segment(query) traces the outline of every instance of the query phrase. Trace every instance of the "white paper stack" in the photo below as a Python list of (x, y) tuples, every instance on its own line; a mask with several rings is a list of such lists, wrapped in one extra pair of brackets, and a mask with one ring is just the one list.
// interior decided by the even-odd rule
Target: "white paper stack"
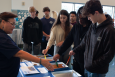
[(20, 63), (21, 68), (20, 66), (20, 68), (24, 75), (25, 74), (32, 74), (39, 73), (35, 68), (31, 62), (27, 62), (27, 61), (24, 63)]
[(25, 74), (31, 74), (40, 73), (33, 67), (35, 66), (32, 66), (28, 67), (21, 67), (22, 72)]
[(33, 62), (32, 61), (33, 66), (39, 66), (41, 64)]
[(42, 73), (48, 73), (48, 69), (47, 71), (44, 67), (40, 68), (36, 68)]

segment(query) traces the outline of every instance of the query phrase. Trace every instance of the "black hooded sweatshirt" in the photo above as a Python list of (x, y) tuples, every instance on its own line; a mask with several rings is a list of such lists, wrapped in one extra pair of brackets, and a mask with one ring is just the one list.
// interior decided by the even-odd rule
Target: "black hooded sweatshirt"
[(106, 17), (107, 19), (103, 22), (97, 26), (96, 24), (92, 24), (89, 29), (87, 33), (83, 39), (79, 46), (78, 46), (72, 51), (76, 53), (81, 51), (84, 50), (85, 50), (84, 55), (84, 65), (85, 69), (89, 71), (90, 72), (95, 73), (104, 74), (108, 72), (109, 63), (110, 63), (114, 56), (115, 50), (115, 31), (113, 26), (113, 22), (110, 16), (108, 15), (106, 15)]
[(42, 23), (40, 19), (37, 18), (39, 17), (35, 17), (34, 19), (30, 17), (27, 17), (24, 21), (23, 25), (22, 34), (23, 42), (29, 44), (27, 45), (32, 45), (31, 41), (32, 43), (33, 41), (35, 46), (36, 45), (40, 43), (41, 43), (43, 34), (42, 33)]
[[(65, 54), (64, 53), (72, 44), (73, 42), (74, 44), (74, 48), (78, 46), (85, 35), (88, 30), (90, 25), (88, 25), (85, 27), (84, 27), (81, 25), (76, 23), (73, 27), (70, 32), (66, 38), (64, 42), (60, 48), (58, 52), (59, 55)], [(78, 52), (78, 53), (74, 55), (74, 59), (78, 62), (82, 64), (84, 64), (84, 51), (80, 51), (82, 52)], [(68, 55), (69, 55), (69, 54), (68, 53)]]

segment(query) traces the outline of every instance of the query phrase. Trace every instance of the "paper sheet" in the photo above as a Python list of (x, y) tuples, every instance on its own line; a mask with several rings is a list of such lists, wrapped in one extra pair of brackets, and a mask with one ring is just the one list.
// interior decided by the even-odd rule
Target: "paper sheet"
[(21, 68), (22, 67), (26, 67), (27, 65), (24, 63), (20, 63)]
[(28, 65), (26, 66), (33, 66), (33, 64), (31, 62), (27, 61), (24, 62)]
[(33, 66), (39, 66), (41, 64), (33, 62), (32, 61)]
[(25, 74), (32, 74), (39, 73), (35, 68), (34, 66), (29, 66), (31, 67), (21, 67), (22, 72)]
[(48, 72), (44, 67), (42, 68), (36, 68), (42, 73), (47, 73)]

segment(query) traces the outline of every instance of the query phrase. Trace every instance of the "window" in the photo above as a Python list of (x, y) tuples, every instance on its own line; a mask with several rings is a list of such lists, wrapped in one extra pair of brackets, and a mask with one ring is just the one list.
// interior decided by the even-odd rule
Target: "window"
[(103, 11), (105, 14), (109, 14), (113, 19), (113, 13), (114, 15), (113, 11), (113, 7), (109, 6), (103, 6)]
[[(86, 5), (82, 3), (72, 3), (62, 2), (62, 9), (64, 9), (68, 11), (69, 14), (71, 11), (76, 11), (77, 12), (80, 7)], [(107, 6), (103, 5), (103, 11), (105, 14), (109, 14), (112, 18), (114, 22), (114, 28), (115, 26), (115, 6)]]
[(77, 12), (80, 7), (84, 6), (84, 4), (75, 4), (75, 11)]
[(113, 6), (103, 6), (103, 11), (105, 14), (109, 14), (112, 18), (114, 23), (114, 28), (115, 26), (115, 7)]
[(114, 27), (115, 29), (115, 7), (113, 7), (113, 17)]
[(72, 3), (62, 3), (62, 9), (69, 11), (67, 12), (70, 13), (72, 11), (74, 11), (74, 4)]
[(69, 14), (71, 11), (76, 11), (77, 12), (80, 7), (85, 5), (81, 3), (82, 4), (78, 3), (80, 4), (76, 3), (70, 3), (62, 2), (62, 9), (67, 10)]

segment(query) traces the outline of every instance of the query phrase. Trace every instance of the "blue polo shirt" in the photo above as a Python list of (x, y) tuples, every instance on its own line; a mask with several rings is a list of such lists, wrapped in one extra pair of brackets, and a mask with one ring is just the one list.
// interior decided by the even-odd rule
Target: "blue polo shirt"
[[(44, 17), (41, 19), (43, 26), (43, 31), (47, 34), (49, 35), (50, 34), (51, 26), (52, 28), (54, 21), (55, 23), (55, 19), (50, 17), (51, 18), (47, 19)], [(46, 37), (44, 36), (43, 35), (42, 41), (46, 41)]]
[(20, 52), (20, 49), (16, 44), (4, 31), (0, 29), (0, 77), (17, 77), (19, 70), (20, 62), (20, 58), (16, 57), (13, 56), (16, 54), (19, 50)]

